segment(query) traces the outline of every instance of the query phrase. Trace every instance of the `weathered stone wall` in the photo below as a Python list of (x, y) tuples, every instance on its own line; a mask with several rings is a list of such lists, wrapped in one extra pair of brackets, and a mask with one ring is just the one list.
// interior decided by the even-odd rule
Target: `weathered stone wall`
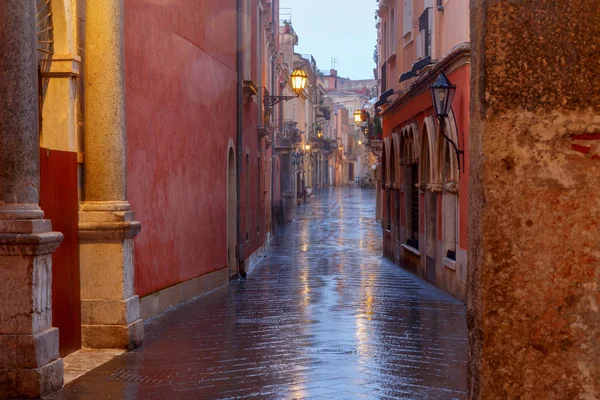
[(472, 80), (470, 148), (471, 168), (469, 203), (469, 315), (470, 341), (469, 382), (471, 399), (594, 399), (600, 396), (600, 165), (600, 11), (597, 0), (554, 1), (471, 0)]

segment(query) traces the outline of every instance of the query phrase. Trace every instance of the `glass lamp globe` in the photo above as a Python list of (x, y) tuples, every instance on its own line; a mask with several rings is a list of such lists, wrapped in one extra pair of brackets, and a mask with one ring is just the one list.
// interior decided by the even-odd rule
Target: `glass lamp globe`
[(307, 80), (307, 74), (301, 69), (299, 68), (295, 70), (294, 71), (291, 76), (292, 86), (293, 89), (296, 94), (299, 95), (303, 92), (306, 86)]

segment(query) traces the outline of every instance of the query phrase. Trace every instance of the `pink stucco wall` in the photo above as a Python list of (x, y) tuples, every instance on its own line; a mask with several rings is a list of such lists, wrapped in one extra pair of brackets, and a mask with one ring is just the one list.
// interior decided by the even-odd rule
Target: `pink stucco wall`
[(127, 90), (128, 194), (131, 205), (143, 227), (135, 242), (135, 290), (142, 296), (186, 280), (226, 267), (226, 181), (228, 140), (236, 138), (235, 0), (183, 0), (173, 1), (125, 0), (125, 45)]

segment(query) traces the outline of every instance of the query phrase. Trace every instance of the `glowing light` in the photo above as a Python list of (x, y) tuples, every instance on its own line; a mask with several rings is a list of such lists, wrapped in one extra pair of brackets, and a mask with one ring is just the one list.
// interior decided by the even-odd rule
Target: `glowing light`
[(292, 83), (292, 87), (294, 91), (297, 95), (300, 95), (304, 90), (306, 86), (307, 80), (307, 74), (301, 69), (295, 69), (291, 76)]
[(359, 126), (360, 126), (362, 122), (362, 111), (360, 110), (356, 110), (353, 115), (354, 117), (354, 121), (358, 127)]

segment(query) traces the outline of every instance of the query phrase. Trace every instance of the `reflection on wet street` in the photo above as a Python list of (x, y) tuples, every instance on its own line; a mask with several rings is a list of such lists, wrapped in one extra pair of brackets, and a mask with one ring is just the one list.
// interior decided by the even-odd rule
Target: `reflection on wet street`
[(466, 399), (466, 322), (464, 305), (415, 277), (382, 257), (381, 230), (374, 219), (375, 191), (355, 188), (319, 190), (308, 204), (299, 206), (296, 220), (279, 230), (264, 260), (250, 272), (246, 281), (234, 282), (147, 322), (145, 343), (142, 348), (119, 357), (74, 382), (50, 398), (55, 399), (191, 399), (252, 398), (415, 399)]

